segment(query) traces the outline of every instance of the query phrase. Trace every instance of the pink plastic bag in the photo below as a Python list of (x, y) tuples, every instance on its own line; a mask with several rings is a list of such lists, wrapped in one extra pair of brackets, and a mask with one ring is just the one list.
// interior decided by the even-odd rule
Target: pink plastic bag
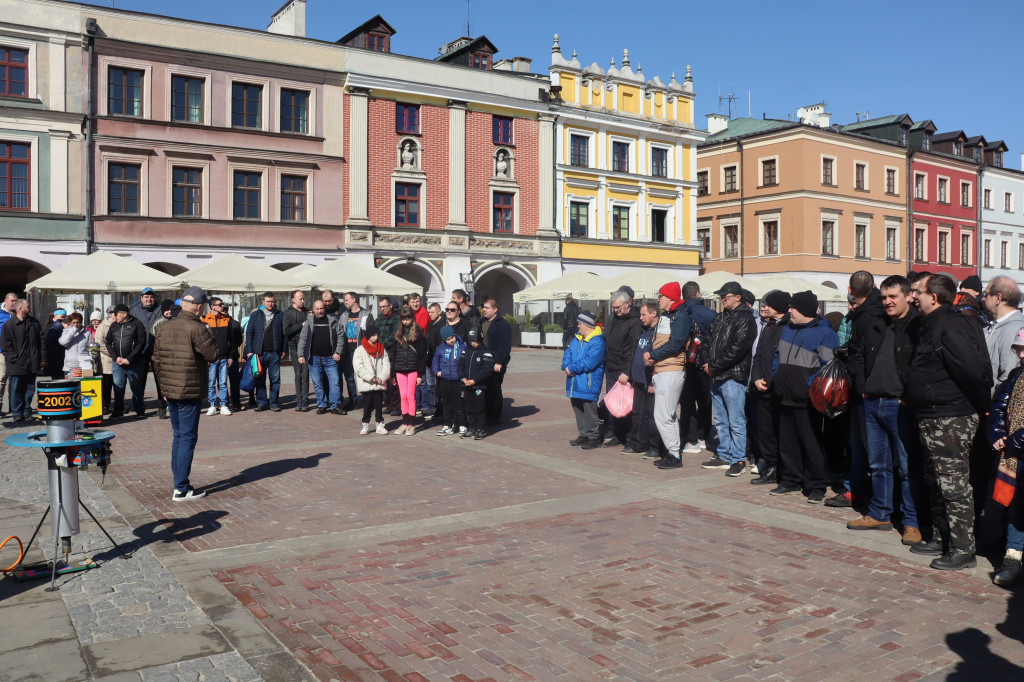
[(609, 413), (616, 418), (622, 418), (631, 414), (633, 406), (633, 402), (634, 390), (631, 384), (627, 383), (616, 382), (604, 397), (604, 404)]

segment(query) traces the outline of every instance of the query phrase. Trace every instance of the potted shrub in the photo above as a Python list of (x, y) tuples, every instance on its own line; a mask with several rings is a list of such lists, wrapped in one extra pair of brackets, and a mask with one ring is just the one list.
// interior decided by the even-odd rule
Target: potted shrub
[(521, 331), (518, 319), (514, 316), (510, 314), (505, 314), (503, 317), (510, 327), (511, 337), (511, 345), (514, 347), (522, 345)]
[(551, 347), (560, 348), (562, 344), (563, 328), (559, 325), (555, 323), (544, 325), (544, 330), (545, 334), (542, 343), (546, 347)]
[(521, 335), (521, 343), (525, 346), (541, 346), (541, 328), (535, 324), (528, 310), (525, 316), (524, 326)]

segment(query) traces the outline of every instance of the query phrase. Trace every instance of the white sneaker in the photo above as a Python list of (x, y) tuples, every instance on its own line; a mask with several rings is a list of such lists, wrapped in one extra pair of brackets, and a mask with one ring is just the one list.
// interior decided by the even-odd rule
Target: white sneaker
[(383, 422), (378, 422), (376, 426), (376, 434), (387, 435), (388, 431), (385, 426)]
[(698, 454), (702, 452), (702, 448), (698, 444), (694, 443), (687, 443), (681, 452), (692, 454)]
[(207, 410), (206, 415), (209, 416), (213, 416), (217, 414), (218, 412), (218, 408), (214, 406), (212, 406)]
[(226, 416), (230, 416), (232, 413), (230, 409), (225, 405), (220, 406), (220, 415)]
[(395, 431), (395, 435), (401, 435), (405, 433), (407, 428), (407, 424), (402, 424), (402, 425), (398, 427)]
[(360, 435), (367, 435), (370, 431), (370, 425), (371, 424), (363, 422), (362, 425), (360, 432)]
[(416, 433), (416, 429), (414, 425), (411, 424), (406, 426), (405, 435), (408, 436), (412, 436)]
[(437, 436), (446, 436), (451, 435), (455, 431), (449, 426), (445, 426), (436, 433)]
[(758, 475), (760, 472), (758, 465), (752, 462), (749, 466), (750, 473), (756, 475)]
[(462, 426), (460, 427), (459, 428), (459, 434), (461, 435), (467, 433), (468, 430), (466, 426)]
[(198, 491), (193, 488), (189, 488), (185, 493), (180, 493), (179, 491), (175, 490), (172, 496), (172, 501), (177, 502), (186, 501), (203, 498), (207, 493), (204, 491)]
[(697, 442), (697, 446), (702, 450), (708, 449), (707, 448), (705, 440), (698, 440)]

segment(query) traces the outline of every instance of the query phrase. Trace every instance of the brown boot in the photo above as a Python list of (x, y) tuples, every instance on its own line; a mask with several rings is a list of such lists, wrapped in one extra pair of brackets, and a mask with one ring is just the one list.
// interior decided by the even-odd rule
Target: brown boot
[(865, 515), (863, 517), (854, 520), (847, 523), (847, 528), (853, 530), (877, 530), (888, 531), (892, 530), (892, 524), (887, 521), (878, 521), (869, 516)]
[(914, 545), (922, 541), (922, 537), (918, 528), (908, 526), (904, 528), (902, 536), (902, 544), (908, 546)]

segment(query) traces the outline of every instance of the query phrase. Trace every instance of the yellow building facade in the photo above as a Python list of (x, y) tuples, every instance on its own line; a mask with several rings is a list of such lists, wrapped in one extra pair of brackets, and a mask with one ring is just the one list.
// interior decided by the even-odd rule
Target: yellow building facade
[(613, 58), (607, 71), (595, 63), (582, 68), (575, 52), (566, 60), (556, 34), (549, 68), (552, 87), (551, 110), (557, 115), (555, 135), (556, 228), (561, 236), (563, 272), (586, 271), (608, 277), (645, 266), (678, 273), (680, 280), (699, 274), (700, 248), (696, 232), (697, 191), (696, 174), (696, 148), (705, 138), (705, 132), (695, 129), (693, 81), (689, 66), (683, 83), (677, 81), (674, 73), (667, 85), (657, 76), (647, 81), (639, 65), (634, 71), (627, 49), (618, 65)]

